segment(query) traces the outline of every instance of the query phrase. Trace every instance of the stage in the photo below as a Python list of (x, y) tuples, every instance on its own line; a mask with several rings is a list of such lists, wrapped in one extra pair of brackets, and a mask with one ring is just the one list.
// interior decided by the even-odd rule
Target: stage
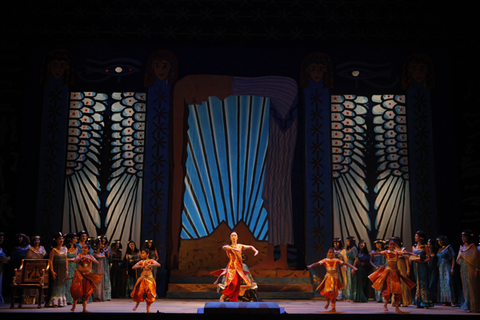
[[(326, 302), (322, 299), (315, 298), (307, 300), (264, 300), (264, 302), (275, 302), (281, 308), (282, 314), (257, 314), (245, 315), (249, 318), (259, 316), (270, 320), (277, 317), (282, 318), (309, 318), (313, 316), (325, 316), (334, 315), (343, 318), (356, 318), (368, 315), (370, 319), (385, 319), (385, 315), (396, 315), (394, 308), (388, 305), (389, 312), (383, 312), (383, 304), (372, 301), (365, 303), (355, 303), (339, 301), (336, 307), (337, 313), (328, 313), (324, 308)], [(207, 299), (157, 299), (151, 307), (151, 311), (159, 316), (178, 319), (183, 318), (191, 318), (195, 319), (215, 317), (217, 315), (202, 314), (203, 309), (207, 303), (218, 302), (217, 300)], [(142, 302), (135, 313), (132, 309), (136, 305), (132, 300), (124, 298), (105, 302), (93, 302), (88, 304), (87, 309), (92, 315), (105, 313), (120, 314), (144, 314), (146, 304)], [(400, 315), (418, 318), (435, 317), (478, 316), (478, 314), (468, 313), (456, 307), (451, 307), (436, 305), (432, 309), (422, 309), (413, 307), (401, 308), (405, 313)], [(10, 303), (0, 304), (0, 314), (9, 313), (10, 317), (18, 314), (24, 316), (25, 313), (39, 314), (43, 313), (56, 314), (74, 314), (70, 311), (71, 306), (56, 308), (38, 308), (34, 305), (25, 305), (19, 309), (16, 304), (14, 309), (10, 309)], [(78, 304), (75, 314), (81, 315), (82, 306)], [(232, 315), (219, 315), (228, 318)]]

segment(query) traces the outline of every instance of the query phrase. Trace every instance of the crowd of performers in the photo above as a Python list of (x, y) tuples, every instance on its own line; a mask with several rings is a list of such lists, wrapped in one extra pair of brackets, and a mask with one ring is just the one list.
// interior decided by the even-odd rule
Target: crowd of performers
[[(445, 306), (458, 307), (469, 312), (480, 313), (480, 248), (475, 245), (472, 231), (467, 230), (461, 233), (462, 244), (456, 254), (447, 237), (439, 236), (434, 239), (428, 239), (424, 231), (417, 231), (414, 238), (415, 244), (410, 252), (403, 247), (402, 240), (396, 236), (386, 240), (379, 239), (374, 242), (375, 249), (371, 251), (367, 249), (364, 241), (359, 240), (358, 248), (354, 237), (347, 237), (345, 249), (341, 239), (334, 239), (334, 246), (328, 250), (327, 258), (307, 266), (311, 268), (318, 265), (326, 266), (326, 274), (317, 289), (327, 302), (325, 308), (332, 306), (329, 312), (336, 312), (336, 300), (343, 300), (353, 302), (367, 302), (370, 295), (378, 302), (383, 302), (384, 311), (388, 311), (388, 303), (392, 304), (396, 312), (401, 313), (400, 306), (406, 307), (429, 308), (434, 307), (434, 303), (440, 303)], [(459, 265), (458, 272), (455, 265)]]
[[(403, 246), (402, 239), (396, 236), (386, 240), (380, 239), (374, 241), (375, 249), (370, 252), (362, 239), (357, 245), (354, 237), (347, 237), (345, 248), (342, 239), (336, 238), (327, 253), (327, 257), (306, 267), (325, 266), (326, 274), (317, 289), (326, 301), (325, 309), (336, 313), (336, 301), (367, 302), (370, 297), (383, 304), (384, 310), (388, 311), (389, 302), (401, 314), (399, 307), (431, 308), (436, 303), (463, 309), (469, 312), (480, 313), (480, 247), (475, 246), (473, 232), (466, 229), (461, 235), (462, 244), (457, 253), (446, 236), (429, 239), (422, 230), (415, 233), (415, 244), (410, 252)], [(3, 271), (8, 265), (12, 270), (20, 267), (22, 259), (49, 259), (50, 281), (46, 306), (57, 307), (72, 305), (71, 311), (75, 311), (77, 303), (81, 301), (84, 313), (90, 301), (106, 301), (118, 297), (130, 297), (136, 302), (135, 311), (141, 301), (146, 301), (148, 313), (156, 297), (156, 267), (160, 266), (157, 253), (151, 240), (146, 240), (142, 249), (138, 249), (133, 241), (129, 241), (125, 256), (122, 255), (121, 244), (116, 240), (111, 245), (103, 235), (91, 240), (83, 230), (82, 232), (64, 235), (59, 233), (54, 236), (49, 253), (42, 244), (41, 238), (37, 236), (29, 238), (24, 234), (16, 234), (16, 243), (10, 255), (6, 255), (2, 248), (4, 234), (0, 232), (0, 290), (2, 286)], [(232, 232), (230, 236), (231, 243), (223, 246), (229, 260), (226, 268), (213, 272), (218, 278), (216, 283), (222, 294), (219, 301), (239, 301), (239, 297), (251, 301), (259, 301), (256, 291), (257, 285), (243, 261), (243, 252), (250, 249), (255, 256), (259, 253), (255, 247), (238, 243), (238, 233)], [(25, 289), (22, 297), (24, 303), (34, 303), (35, 293)], [(4, 303), (2, 295), (0, 291), (0, 303)]]
[[(462, 244), (457, 255), (446, 236), (439, 236), (434, 239), (427, 239), (427, 235), (422, 230), (415, 233), (415, 244), (410, 252), (403, 246), (402, 239), (396, 236), (386, 240), (380, 239), (374, 240), (375, 250), (369, 251), (364, 240), (359, 240), (358, 247), (354, 237), (346, 237), (346, 248), (340, 238), (334, 239), (333, 246), (328, 250), (326, 258), (307, 266), (307, 267), (324, 266), (327, 272), (317, 289), (326, 301), (325, 310), (331, 306), (330, 312), (336, 312), (336, 300), (342, 300), (352, 302), (367, 302), (370, 297), (383, 304), (384, 311), (388, 311), (388, 304), (391, 303), (397, 313), (402, 313), (400, 306), (406, 307), (429, 308), (434, 307), (434, 303), (440, 303), (445, 306), (458, 307), (469, 312), (480, 313), (480, 248), (475, 245), (472, 231), (468, 230), (461, 233)], [(256, 256), (259, 251), (252, 246), (238, 243), (238, 233), (232, 232), (230, 236), (231, 243), (222, 247), (229, 259), (227, 267), (211, 273), (219, 277), (215, 283), (222, 294), (219, 301), (258, 301), (256, 294), (257, 286), (243, 261), (243, 250), (252, 250)], [(247, 296), (247, 291), (254, 291), (254, 295)]]
[[(4, 233), (0, 231), (0, 303), (4, 303), (2, 292), (4, 273), (11, 279), (15, 269), (19, 269), (23, 259), (49, 259), (50, 280), (48, 294), (45, 298), (45, 307), (64, 307), (68, 305), (72, 306), (71, 310), (75, 311), (77, 303), (82, 302), (83, 312), (87, 312), (87, 304), (91, 302), (101, 302), (124, 297), (131, 298), (136, 302), (135, 311), (141, 301), (146, 301), (148, 313), (156, 297), (156, 267), (161, 266), (158, 262), (158, 255), (152, 240), (145, 240), (144, 246), (140, 250), (133, 241), (129, 241), (125, 256), (122, 252), (122, 245), (118, 240), (110, 243), (106, 237), (102, 235), (95, 238), (90, 238), (85, 231), (77, 233), (64, 234), (60, 233), (54, 235), (48, 252), (42, 244), (42, 239), (38, 236), (29, 237), (23, 233), (16, 234), (13, 248), (8, 256), (3, 249)], [(21, 304), (34, 304), (38, 298), (36, 289), (24, 289), (21, 298)]]

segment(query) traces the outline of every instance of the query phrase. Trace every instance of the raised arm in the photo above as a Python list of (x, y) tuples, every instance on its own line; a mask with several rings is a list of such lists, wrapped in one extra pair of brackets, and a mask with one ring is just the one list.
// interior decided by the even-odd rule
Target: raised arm
[(324, 260), (319, 260), (321, 261), (318, 261), (312, 264), (307, 266), (308, 270), (309, 269), (317, 265), (320, 265), (324, 263)]
[(408, 257), (409, 256), (414, 256), (418, 257), (421, 255), (410, 252), (408, 252), (404, 250), (405, 251), (401, 251), (401, 254)]
[(254, 255), (255, 257), (258, 253), (258, 250), (254, 247), (250, 245), (242, 245), (242, 248), (245, 249), (249, 249), (253, 251), (254, 251)]

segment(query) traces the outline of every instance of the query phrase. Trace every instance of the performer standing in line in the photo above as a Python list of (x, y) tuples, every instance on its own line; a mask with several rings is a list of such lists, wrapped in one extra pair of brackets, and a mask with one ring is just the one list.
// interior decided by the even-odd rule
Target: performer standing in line
[(99, 274), (92, 274), (92, 263), (98, 264), (98, 261), (88, 252), (92, 250), (89, 243), (83, 244), (81, 253), (77, 255), (78, 256), (70, 261), (78, 263), (78, 266), (73, 277), (72, 283), (70, 287), (70, 292), (73, 299), (73, 303), (71, 311), (75, 311), (77, 302), (80, 298), (82, 299), (83, 311), (84, 313), (88, 312), (86, 308), (89, 297), (92, 295), (93, 291), (101, 282), (103, 275)]
[[(410, 259), (406, 256), (400, 255), (397, 262), (397, 266), (402, 276), (411, 280), (412, 280), (410, 273), (410, 268), (411, 270), (410, 263), (411, 265)], [(412, 304), (414, 300), (412, 292), (403, 281), (401, 285), (402, 289), (402, 294), (401, 303), (402, 307), (407, 307)], [(395, 250), (401, 252), (407, 251), (403, 244), (402, 239), (398, 236), (394, 236), (390, 239), (395, 242)]]
[(423, 308), (427, 309), (434, 306), (434, 305), (431, 299), (429, 288), (429, 274), (428, 263), (431, 259), (430, 250), (427, 244), (427, 237), (425, 232), (419, 230), (415, 234), (415, 240), (416, 244), (412, 248), (413, 253), (417, 254), (421, 259), (411, 259), (412, 263), (413, 261), (412, 267), (414, 271), (414, 275), (416, 283), (416, 290), (415, 297), (413, 303), (417, 308)]
[(460, 308), (469, 312), (480, 313), (480, 253), (474, 243), (473, 232), (470, 230), (466, 230), (462, 232), (461, 237), (463, 244), (459, 249), (456, 261), (460, 266), (463, 296), (461, 300), (461, 304)]
[(437, 237), (439, 247), (438, 254), (439, 285), (438, 287), (439, 291), (438, 297), (438, 302), (443, 303), (443, 306), (449, 305), (455, 308), (455, 294), (454, 275), (455, 259), (456, 255), (454, 250), (450, 244), (449, 239), (445, 236), (441, 235)]
[(321, 295), (325, 298), (326, 302), (325, 309), (329, 309), (328, 308), (331, 302), (332, 308), (329, 312), (336, 312), (336, 299), (338, 295), (339, 290), (343, 289), (344, 285), (340, 280), (337, 271), (338, 265), (342, 266), (345, 265), (351, 268), (353, 273), (358, 269), (350, 264), (339, 259), (335, 259), (335, 253), (334, 248), (330, 248), (327, 253), (327, 258), (307, 266), (307, 268), (311, 268), (317, 265), (325, 265), (327, 272), (323, 280), (316, 290), (319, 290)]
[(147, 305), (146, 307), (147, 313), (151, 313), (150, 309), (152, 304), (155, 300), (156, 294), (156, 283), (151, 270), (155, 267), (160, 267), (160, 265), (157, 261), (153, 259), (149, 259), (150, 251), (146, 248), (141, 250), (140, 255), (142, 260), (136, 263), (131, 269), (142, 269), (141, 275), (138, 279), (132, 292), (131, 293), (131, 298), (137, 303), (133, 309), (135, 312), (141, 301), (145, 300)]
[(238, 244), (238, 235), (235, 231), (230, 234), (231, 245), (223, 245), (222, 249), (226, 251), (229, 261), (227, 268), (220, 273), (211, 273), (219, 276), (225, 275), (225, 287), (219, 300), (223, 302), (228, 297), (229, 301), (237, 302), (240, 290), (242, 278), (248, 286), (252, 286), (250, 279), (245, 274), (243, 270), (243, 265), (242, 252), (246, 249), (250, 249), (254, 251), (254, 256), (258, 255), (258, 250), (250, 245)]
[(369, 278), (373, 283), (372, 287), (377, 290), (381, 290), (384, 298), (384, 311), (388, 311), (387, 305), (389, 299), (393, 296), (393, 300), (395, 304), (395, 311), (398, 313), (404, 313), (398, 308), (401, 300), (402, 294), (401, 282), (403, 281), (411, 290), (415, 286), (414, 282), (402, 276), (397, 266), (398, 259), (400, 255), (405, 255), (410, 256), (415, 254), (407, 252), (401, 252), (395, 251), (395, 242), (391, 239), (388, 243), (388, 249), (380, 252), (371, 252), (370, 256), (381, 255), (386, 257), (387, 264), (378, 268), (378, 270), (369, 275)]
[[(385, 241), (381, 239), (378, 239), (374, 241), (375, 249), (370, 254), (370, 259), (371, 257), (370, 263), (377, 271), (380, 267), (385, 265), (386, 261), (385, 257), (381, 255), (372, 256), (372, 253), (375, 252), (379, 253), (384, 250), (384, 247)], [(383, 298), (382, 293), (380, 290), (375, 290), (375, 300), (378, 302), (383, 302)]]
[(50, 252), (49, 259), (51, 278), (49, 286), (50, 299), (46, 306), (51, 307), (62, 307), (67, 305), (66, 296), (65, 280), (68, 275), (67, 249), (64, 245), (64, 238), (62, 232), (57, 232), (52, 240), (54, 244)]

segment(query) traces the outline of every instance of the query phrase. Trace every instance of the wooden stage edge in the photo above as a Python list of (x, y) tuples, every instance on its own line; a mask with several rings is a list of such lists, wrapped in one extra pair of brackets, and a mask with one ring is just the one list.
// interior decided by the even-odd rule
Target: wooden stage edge
[[(450, 307), (438, 305), (429, 309), (424, 309), (412, 307), (401, 308), (404, 314), (395, 313), (394, 308), (388, 305), (389, 312), (384, 312), (382, 303), (371, 301), (365, 303), (337, 302), (336, 313), (329, 313), (324, 309), (325, 300), (318, 298), (307, 300), (264, 300), (264, 302), (272, 302), (277, 303), (283, 313), (277, 314), (252, 314), (244, 315), (244, 318), (259, 318), (271, 320), (275, 318), (283, 319), (292, 318), (299, 319), (323, 316), (330, 316), (355, 319), (366, 316), (370, 319), (385, 319), (385, 316), (409, 316), (409, 320), (415, 318), (421, 319), (433, 317), (459, 317), (478, 316), (479, 314), (468, 313), (456, 307)], [(163, 318), (181, 319), (220, 318), (232, 317), (230, 315), (213, 315), (200, 313), (207, 303), (216, 302), (218, 300), (190, 299), (169, 299), (159, 298), (153, 304), (151, 308), (152, 313)], [(145, 302), (141, 303), (136, 311), (132, 310), (135, 304), (130, 298), (101, 302), (93, 302), (88, 304), (87, 309), (90, 313), (88, 317), (100, 316), (104, 319), (106, 313), (119, 314), (123, 313), (134, 314), (146, 314)], [(82, 308), (79, 304), (75, 312), (70, 312), (71, 306), (54, 308), (38, 308), (34, 305), (25, 305), (19, 309), (16, 304), (14, 309), (9, 308), (11, 303), (0, 304), (0, 312), (2, 320), (8, 316), (15, 317), (16, 314), (22, 314), (30, 313), (39, 314), (43, 313), (61, 316), (71, 315), (86, 316), (81, 312)]]

